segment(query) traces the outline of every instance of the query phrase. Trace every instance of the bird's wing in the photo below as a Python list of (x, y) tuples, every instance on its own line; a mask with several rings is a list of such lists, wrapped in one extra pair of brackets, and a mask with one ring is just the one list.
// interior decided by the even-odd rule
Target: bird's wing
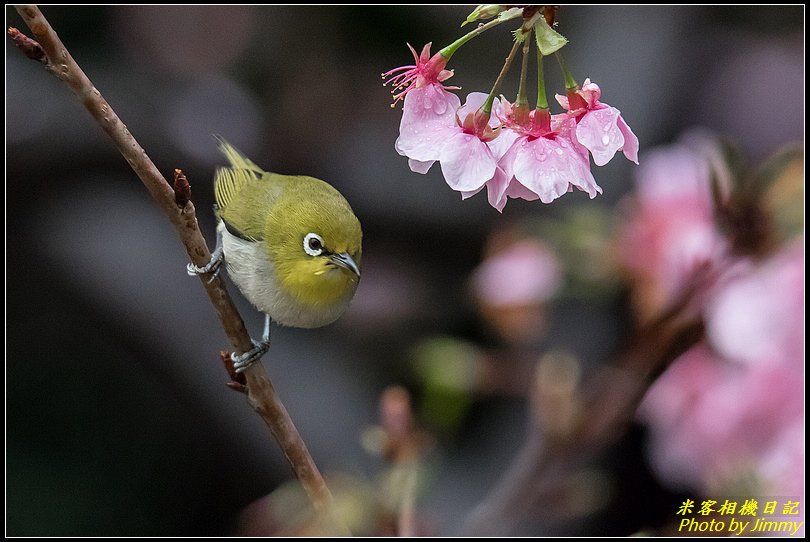
[(290, 177), (267, 172), (259, 167), (221, 137), (217, 137), (220, 149), (230, 163), (229, 167), (218, 168), (215, 175), (214, 188), (219, 217), (231, 234), (249, 241), (260, 241), (264, 239), (267, 216), (277, 199), (290, 183)]
[(263, 196), (261, 175), (247, 169), (239, 169), (231, 167), (222, 167), (217, 169), (215, 176), (214, 187), (216, 203), (218, 208), (218, 215), (230, 233), (236, 236), (249, 241), (259, 241), (263, 238), (264, 221), (267, 202)]
[(261, 178), (261, 174), (251, 170), (232, 167), (221, 167), (216, 170), (214, 183), (215, 199), (218, 206), (221, 210), (227, 209), (240, 193), (252, 184), (257, 182)]

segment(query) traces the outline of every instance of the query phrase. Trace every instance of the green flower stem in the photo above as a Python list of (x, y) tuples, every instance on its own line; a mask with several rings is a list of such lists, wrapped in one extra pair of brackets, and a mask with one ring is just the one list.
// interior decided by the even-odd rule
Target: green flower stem
[(566, 63), (561, 53), (558, 50), (555, 55), (559, 63), (565, 79), (565, 85), (567, 90), (574, 90), (579, 88), (579, 86), (568, 68)]
[(501, 70), (485, 103), (480, 109), (488, 116), (490, 115), (495, 96), (498, 92), (517, 52), (522, 43), (516, 40)]
[(471, 39), (477, 36), (487, 30), (505, 21), (498, 18), (495, 19), (487, 23), (481, 25), (467, 34), (456, 40), (456, 41), (440, 50), (439, 54), (448, 61), (454, 53), (463, 45)]
[(523, 43), (523, 52), (519, 88), (515, 104), (517, 106), (525, 106), (528, 110), (528, 102), (526, 88), (528, 61), (528, 54), (531, 41), (529, 36), (527, 36)]
[(548, 105), (545, 88), (543, 64), (544, 56), (538, 47), (537, 55), (538, 67), (538, 91), (536, 109), (548, 109)]

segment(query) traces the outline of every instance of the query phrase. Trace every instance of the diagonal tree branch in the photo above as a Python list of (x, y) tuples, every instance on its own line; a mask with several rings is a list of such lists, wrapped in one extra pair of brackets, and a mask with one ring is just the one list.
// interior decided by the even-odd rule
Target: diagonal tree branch
[[(46, 68), (68, 86), (116, 146), (175, 228), (193, 264), (203, 266), (209, 262), (211, 254), (198, 226), (194, 204), (182, 192), (176, 201), (175, 192), (119, 117), (75, 61), (37, 6), (28, 5), (15, 7), (37, 40), (32, 40), (13, 27), (8, 30), (10, 37), (25, 55), (44, 64)], [(304, 442), (275, 390), (262, 364), (257, 361), (244, 372), (247, 383), (248, 402), (267, 424), (316, 510), (324, 514), (331, 509), (332, 497)], [(237, 353), (244, 353), (253, 347), (243, 321), (227, 291), (221, 277), (206, 274), (199, 277), (213, 305), (228, 339)]]

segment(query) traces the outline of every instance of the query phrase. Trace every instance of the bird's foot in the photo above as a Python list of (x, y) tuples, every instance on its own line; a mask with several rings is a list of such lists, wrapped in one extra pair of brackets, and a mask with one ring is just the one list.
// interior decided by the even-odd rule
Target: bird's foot
[(263, 332), (262, 341), (251, 340), (254, 346), (251, 350), (240, 355), (232, 352), (231, 357), (236, 374), (245, 371), (251, 365), (258, 360), (269, 350), (270, 342), (270, 319), (269, 315), (265, 314), (264, 328)]
[(235, 352), (231, 354), (231, 359), (236, 373), (241, 373), (257, 361), (269, 350), (270, 342), (269, 340), (264, 340), (260, 341), (252, 340), (254, 347), (250, 350), (238, 356)]
[(210, 284), (218, 275), (221, 269), (223, 258), (223, 247), (218, 243), (217, 247), (211, 255), (210, 261), (205, 265), (201, 267), (197, 266), (192, 263), (187, 264), (187, 271), (188, 275), (192, 276), (214, 272), (209, 282)]

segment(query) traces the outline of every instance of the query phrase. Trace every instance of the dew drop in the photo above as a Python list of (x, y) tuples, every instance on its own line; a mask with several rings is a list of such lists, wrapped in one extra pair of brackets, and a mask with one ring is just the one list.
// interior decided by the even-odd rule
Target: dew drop
[(541, 161), (545, 161), (546, 159), (546, 154), (544, 153), (539, 155), (539, 160)]
[(607, 135), (603, 135), (601, 141), (602, 139), (602, 143), (605, 145), (609, 144), (610, 140), (610, 137)]
[(562, 155), (563, 154), (563, 150), (559, 148), (558, 147), (555, 151), (558, 155)]

